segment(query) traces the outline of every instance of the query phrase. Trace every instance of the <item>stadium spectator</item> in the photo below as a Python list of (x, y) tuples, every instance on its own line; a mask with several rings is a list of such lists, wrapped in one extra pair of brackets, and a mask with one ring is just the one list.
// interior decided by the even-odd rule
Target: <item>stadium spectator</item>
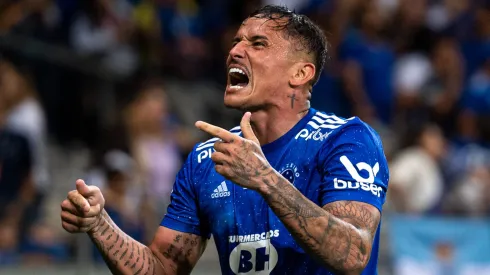
[(3, 102), (5, 118), (4, 128), (13, 132), (17, 133), (27, 139), (32, 160), (32, 167), (33, 195), (34, 203), (27, 213), (32, 220), (36, 220), (40, 214), (38, 210), (47, 191), (50, 187), (50, 181), (48, 173), (47, 138), (47, 134), (46, 123), (43, 109), (36, 97), (36, 94), (34, 89), (23, 75), (10, 63), (3, 61), (0, 64), (0, 81), (1, 85), (0, 90), (0, 97)]
[(403, 56), (398, 59), (395, 71), (395, 80), (397, 91), (397, 107), (396, 111), (399, 119), (399, 124), (393, 127), (398, 127), (398, 131), (403, 132), (415, 125), (431, 120), (442, 126), (445, 133), (449, 135), (453, 128), (453, 122), (457, 113), (457, 104), (460, 99), (463, 83), (463, 63), (457, 43), (454, 39), (443, 37), (433, 42), (429, 57), (422, 52), (413, 52)]
[[(125, 114), (125, 121), (129, 138), (129, 145), (130, 151), (137, 164), (136, 173), (142, 185), (141, 187), (144, 191), (148, 209), (146, 220), (154, 222), (159, 220), (166, 212), (166, 208), (170, 201), (170, 194), (174, 180), (175, 175), (179, 168), (182, 161), (181, 156), (181, 149), (187, 139), (184, 135), (179, 135), (181, 132), (178, 125), (174, 125), (169, 108), (165, 91), (163, 89), (163, 83), (158, 80), (151, 80), (143, 82), (135, 98), (128, 107)], [(154, 229), (157, 226), (153, 224), (146, 227)], [(153, 236), (152, 232), (149, 236)]]
[[(104, 155), (103, 165), (104, 179), (105, 180), (103, 189), (106, 195), (106, 211), (114, 218), (113, 221), (123, 230), (134, 239), (140, 241), (145, 241), (144, 232), (145, 234), (143, 215), (140, 214), (145, 211), (142, 207), (143, 203), (141, 191), (136, 184), (134, 175), (136, 164), (132, 158), (127, 154), (119, 150), (111, 150)], [(100, 262), (104, 261), (94, 246), (93, 253), (94, 257)]]
[(34, 1), (30, 0), (22, 0), (16, 2), (21, 6), (23, 11), (21, 15), (17, 17), (15, 22), (12, 27), (12, 31), (18, 34), (26, 34), (41, 40), (44, 41), (58, 43), (60, 38), (59, 35), (59, 29), (61, 26), (61, 15), (58, 5), (52, 0), (38, 0)]
[(107, 196), (107, 203), (108, 211), (114, 214), (116, 224), (127, 231), (134, 239), (143, 240), (143, 235), (142, 220), (140, 216), (141, 210), (141, 196), (138, 189), (134, 190), (134, 177), (132, 176), (136, 167), (134, 161), (130, 156), (123, 152), (118, 150), (113, 150), (106, 153), (104, 159), (106, 180), (105, 189)]
[(443, 176), (440, 166), (440, 162), (444, 156), (445, 148), (445, 140), (439, 127), (430, 123), (421, 127), (420, 132), (415, 134), (415, 143), (411, 146), (403, 150), (395, 157), (390, 165), (390, 187), (389, 194), (390, 200), (395, 210), (402, 213), (415, 214), (426, 214), (434, 210), (438, 205), (443, 194), (444, 188)]
[(490, 48), (490, 24), (487, 23), (490, 21), (490, 1), (481, 1), (485, 4), (477, 6), (477, 7), (473, 12), (474, 23), (471, 29), (469, 30), (467, 39), (461, 41), (463, 52), (466, 62), (466, 72), (465, 76), (469, 78), (479, 69), (486, 59)]
[[(4, 62), (0, 64), (0, 103), (4, 118), (0, 139), (18, 143), (16, 156), (26, 162), (11, 171), (4, 168), (12, 159), (0, 165), (0, 207), (23, 194), (18, 184), (31, 182), (37, 195), (24, 201), (45, 213), (51, 211), (49, 200), (57, 201), (56, 194), (42, 201), (43, 189), (64, 194), (68, 187), (63, 185), (91, 169), (88, 183), (117, 191), (122, 185), (106, 185), (104, 154), (114, 149), (121, 150), (133, 157), (138, 172), (129, 180), (125, 196), (115, 196), (114, 201), (130, 200), (136, 206), (138, 201), (148, 201), (159, 213), (142, 210), (143, 215), (164, 215), (164, 204), (156, 205), (142, 195), (168, 196), (175, 174), (172, 169), (190, 151), (189, 144), (206, 138), (192, 126), (196, 120), (209, 121), (229, 129), (239, 121), (240, 115), (222, 108), (222, 89), (226, 67), (224, 62), (230, 43), (244, 16), (260, 5), (280, 2), (314, 19), (326, 32), (330, 43), (328, 50), (329, 60), (312, 94), (311, 107), (346, 117), (359, 115), (375, 127), (382, 137), (387, 158), (392, 161), (392, 203), (397, 203), (396, 214), (430, 214), (485, 217), (489, 216), (490, 110), (490, 2), (486, 0), (290, 0), (286, 1), (268, 0), (8, 0), (0, 2), (0, 51), (17, 66)], [(15, 222), (0, 220), (0, 265), (24, 260), (28, 262), (68, 262), (81, 252), (69, 251), (61, 243), (66, 240), (34, 212), (24, 207), (17, 210), (28, 214), (18, 216)], [(127, 109), (110, 107), (124, 98), (126, 87), (132, 95), (136, 89), (127, 87), (138, 71), (149, 71), (165, 80), (165, 97), (156, 96), (162, 85), (148, 83), (136, 94), (137, 99)], [(441, 129), (445, 137), (430, 129), (416, 146), (406, 147), (405, 139), (429, 121)], [(59, 167), (48, 178), (48, 158)], [(86, 150), (95, 161), (91, 166), (81, 160)], [(9, 146), (0, 146), (0, 157), (8, 156)], [(442, 143), (447, 143), (445, 154), (435, 157)], [(31, 224), (30, 229), (19, 224), (19, 219)], [(408, 195), (395, 195), (397, 189), (406, 191)], [(117, 73), (99, 74), (101, 68)], [(125, 216), (134, 210), (117, 210)], [(29, 82), (24, 76), (24, 68), (29, 70)], [(23, 169), (31, 165), (30, 178)], [(26, 179), (14, 181), (14, 174)], [(195, 132), (182, 131), (188, 126)], [(117, 120), (124, 113), (124, 123)], [(177, 127), (173, 113), (180, 120)], [(115, 126), (121, 128), (108, 135)], [(425, 177), (417, 183), (415, 176)], [(57, 217), (53, 224), (59, 229)], [(148, 217), (151, 222), (160, 218)]]
[(484, 217), (490, 215), (490, 169), (489, 165), (483, 165), (481, 166), (472, 168), (466, 173), (456, 182), (454, 187), (447, 196), (444, 202), (444, 209), (445, 213), (455, 215), (461, 216)]
[[(0, 186), (1, 190), (0, 195), (0, 262), (6, 264), (18, 263), (20, 257), (19, 253), (19, 246), (21, 242), (25, 237), (32, 222), (31, 220), (27, 219), (26, 211), (30, 207), (34, 200), (34, 185), (32, 179), (32, 160), (30, 148), (28, 140), (23, 136), (9, 130), (5, 129), (6, 108), (2, 93), (0, 93)], [(3, 90), (1, 86), (0, 91)]]
[(362, 2), (356, 11), (360, 14), (355, 17), (358, 22), (346, 34), (345, 39), (341, 46), (340, 53), (341, 59), (345, 62), (344, 65), (343, 77), (346, 91), (352, 105), (353, 113), (372, 125), (377, 124), (387, 124), (391, 123), (394, 105), (394, 92), (392, 78), (392, 72), (395, 60), (394, 52), (386, 39), (382, 36), (382, 32), (384, 25), (383, 19), (380, 14), (380, 10), (375, 1), (371, 0)]
[(132, 8), (126, 0), (113, 0), (109, 1), (99, 0), (82, 1), (84, 8), (73, 24), (71, 32), (71, 46), (78, 52), (85, 55), (98, 56), (103, 59), (104, 66), (112, 71), (123, 75), (127, 75), (135, 71), (138, 63), (136, 54), (130, 42), (133, 27), (130, 20), (131, 16)]
[(387, 35), (393, 48), (397, 54), (401, 55), (415, 52), (424, 54), (429, 52), (434, 42), (434, 33), (426, 24), (426, 14), (428, 6), (428, 0), (399, 0), (395, 13), (388, 17), (387, 31)]

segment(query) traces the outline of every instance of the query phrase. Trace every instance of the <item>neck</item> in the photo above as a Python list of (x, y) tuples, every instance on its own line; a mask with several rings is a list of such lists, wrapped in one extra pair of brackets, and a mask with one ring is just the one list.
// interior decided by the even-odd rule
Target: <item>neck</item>
[[(253, 111), (251, 118), (251, 123), (255, 134), (261, 145), (264, 145), (273, 142), (285, 134), (295, 126), (303, 117), (307, 115), (310, 108), (310, 103), (308, 99), (304, 98), (296, 98), (289, 96), (287, 102), (286, 101), (280, 106), (275, 106), (268, 109)], [(297, 100), (297, 103), (290, 103), (293, 101)], [(298, 103), (302, 101), (302, 105)]]

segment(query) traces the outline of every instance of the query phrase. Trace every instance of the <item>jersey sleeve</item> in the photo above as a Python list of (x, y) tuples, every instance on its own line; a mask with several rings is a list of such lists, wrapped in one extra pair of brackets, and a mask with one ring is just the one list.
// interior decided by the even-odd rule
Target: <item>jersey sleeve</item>
[(204, 227), (199, 214), (199, 209), (198, 196), (195, 188), (193, 164), (194, 156), (194, 149), (189, 155), (181, 170), (177, 174), (171, 195), (170, 203), (167, 209), (167, 213), (162, 220), (161, 225), (170, 229), (186, 233), (190, 233), (210, 238), (210, 233)]
[(333, 139), (325, 143), (319, 155), (319, 168), (322, 173), (322, 183), (320, 188), (322, 205), (337, 201), (357, 201), (367, 203), (373, 205), (381, 211), (385, 200), (389, 177), (387, 163), (379, 136), (367, 126), (362, 124), (356, 124), (358, 125), (348, 126), (340, 131)]

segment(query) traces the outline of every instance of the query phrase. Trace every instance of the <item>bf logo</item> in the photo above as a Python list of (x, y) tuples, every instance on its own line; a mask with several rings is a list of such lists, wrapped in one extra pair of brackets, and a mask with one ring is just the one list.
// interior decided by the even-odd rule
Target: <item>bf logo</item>
[(248, 274), (269, 275), (276, 265), (278, 260), (277, 250), (274, 247), (270, 242), (270, 239), (253, 242), (241, 243), (236, 247), (233, 250), (230, 255), (229, 262), (231, 270), (236, 274)]

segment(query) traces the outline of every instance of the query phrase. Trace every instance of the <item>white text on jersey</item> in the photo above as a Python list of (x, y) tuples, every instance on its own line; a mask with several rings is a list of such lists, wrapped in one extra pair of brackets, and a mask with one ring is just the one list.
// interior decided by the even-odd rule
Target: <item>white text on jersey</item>
[(295, 139), (301, 138), (307, 140), (312, 139), (316, 141), (324, 141), (333, 131), (321, 132), (326, 129), (332, 129), (330, 130), (336, 129), (340, 127), (348, 122), (348, 120), (341, 119), (334, 115), (328, 115), (318, 112), (311, 118), (311, 119), (307, 124), (311, 128), (306, 128), (301, 130), (295, 137)]
[(214, 190), (212, 194), (211, 193), (211, 198), (217, 198), (226, 197), (230, 196), (230, 193), (228, 189), (225, 181), (224, 181), (215, 189)]
[(259, 234), (239, 235), (237, 235), (229, 236), (229, 243), (237, 243), (235, 242), (242, 243), (251, 242), (269, 239), (273, 237), (278, 237), (279, 235), (279, 230), (271, 230), (267, 232), (263, 232)]
[(319, 141), (317, 140), (323, 141), (330, 135), (332, 131), (331, 131), (324, 133), (321, 132), (322, 129), (318, 129), (314, 131), (311, 132), (307, 129), (303, 129), (296, 135), (295, 139), (302, 138), (306, 140), (312, 139), (316, 141)]
[(358, 189), (360, 188), (365, 191), (369, 191), (374, 195), (378, 197), (380, 197), (381, 194), (383, 190), (382, 187), (376, 185), (376, 184), (372, 183), (358, 182), (346, 181), (339, 179), (335, 178), (334, 181), (334, 188), (337, 189)]

